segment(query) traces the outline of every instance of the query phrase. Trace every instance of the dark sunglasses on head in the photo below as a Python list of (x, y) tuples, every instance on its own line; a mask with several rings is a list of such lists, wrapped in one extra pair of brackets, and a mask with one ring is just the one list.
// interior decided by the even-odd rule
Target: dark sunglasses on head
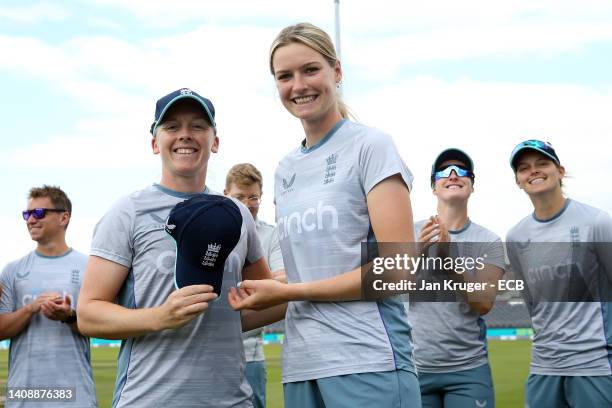
[(34, 216), (35, 219), (41, 219), (45, 217), (47, 212), (65, 212), (68, 210), (62, 209), (38, 208), (34, 208), (36, 209), (22, 211), (23, 218), (27, 221), (30, 217), (30, 216)]
[(450, 165), (434, 173), (434, 180), (436, 181), (440, 179), (450, 177), (452, 171), (454, 171), (458, 177), (473, 177), (473, 172), (465, 168), (455, 165)]

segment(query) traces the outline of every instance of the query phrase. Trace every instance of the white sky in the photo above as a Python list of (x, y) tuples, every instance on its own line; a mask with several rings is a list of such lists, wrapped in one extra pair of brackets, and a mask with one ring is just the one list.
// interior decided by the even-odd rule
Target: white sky
[[(234, 163), (250, 161), (264, 173), (264, 201), (260, 217), (273, 222), (272, 179), (277, 161), (304, 137), (300, 124), (281, 107), (268, 67), (267, 52), (272, 39), (284, 25), (310, 20), (333, 34), (333, 0), (293, 1), (155, 1), (124, 0), (70, 1), (49, 3), (8, 0), (0, 5), (0, 80), (3, 134), (0, 140), (0, 180), (4, 188), (0, 219), (6, 232), (0, 239), (0, 264), (19, 258), (34, 247), (20, 216), (30, 187), (46, 183), (61, 185), (73, 200), (74, 212), (68, 235), (69, 244), (87, 254), (94, 225), (117, 198), (160, 180), (160, 160), (151, 153), (148, 131), (156, 99), (173, 90), (187, 86), (214, 100), (222, 146), (209, 164), (208, 186), (222, 191), (225, 173)], [(416, 220), (434, 213), (435, 204), (428, 186), (430, 164), (441, 149), (453, 146), (463, 148), (473, 157), (476, 167), (476, 191), (470, 203), (471, 218), (501, 235), (532, 210), (528, 199), (515, 186), (507, 158), (514, 144), (530, 137), (552, 142), (571, 177), (566, 183), (567, 195), (612, 213), (612, 186), (604, 181), (612, 162), (608, 141), (612, 128), (612, 2), (602, 0), (548, 1), (345, 1), (341, 2), (343, 83), (346, 101), (361, 122), (391, 133), (415, 180), (412, 197)]]

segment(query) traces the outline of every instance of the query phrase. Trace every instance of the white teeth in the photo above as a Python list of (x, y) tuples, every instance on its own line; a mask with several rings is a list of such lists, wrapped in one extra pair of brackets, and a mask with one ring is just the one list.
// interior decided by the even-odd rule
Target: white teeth
[(294, 102), (297, 104), (303, 104), (308, 103), (314, 101), (315, 97), (316, 96), (305, 96), (307, 97), (302, 97), (294, 98)]
[(176, 153), (181, 154), (190, 154), (195, 152), (195, 149), (191, 148), (179, 148), (175, 150)]
[(544, 182), (544, 179), (542, 178), (537, 178), (529, 182), (529, 184), (540, 184)]
[(450, 185), (445, 188), (450, 189), (458, 189), (462, 188), (462, 186), (456, 185)]

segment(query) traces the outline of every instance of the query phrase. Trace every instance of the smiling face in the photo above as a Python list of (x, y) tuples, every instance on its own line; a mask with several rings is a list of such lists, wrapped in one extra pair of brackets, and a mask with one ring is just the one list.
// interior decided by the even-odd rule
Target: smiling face
[(218, 139), (213, 128), (208, 121), (201, 105), (193, 99), (183, 99), (174, 103), (164, 116), (163, 122), (158, 126), (155, 136), (152, 141), (153, 154), (160, 154), (162, 161), (162, 184), (170, 188), (176, 188), (174, 181), (180, 178), (189, 179), (202, 178), (201, 183), (203, 185), (210, 153), (218, 151)]
[[(32, 240), (41, 244), (45, 244), (65, 237), (66, 229), (70, 218), (67, 212), (55, 212), (47, 211), (44, 217), (38, 220), (31, 214), (26, 222), (27, 228)], [(43, 208), (52, 209), (56, 208), (49, 197), (38, 197), (28, 199), (27, 209), (30, 210), (37, 208)]]
[(272, 63), (276, 85), (282, 103), (290, 113), (303, 121), (314, 123), (330, 120), (338, 121), (341, 117), (338, 107), (336, 85), (340, 80), (342, 75), (339, 61), (332, 66), (321, 54), (309, 47), (300, 43), (290, 43), (290, 44), (277, 48), (273, 56)]
[(254, 183), (250, 185), (231, 183), (230, 187), (224, 190), (225, 195), (235, 198), (244, 204), (250, 211), (254, 219), (257, 219), (262, 192), (259, 183)]
[[(451, 172), (449, 177), (436, 180), (433, 189), (433, 193), (439, 200), (448, 202), (453, 201), (467, 201), (474, 190), (471, 178), (467, 176), (463, 177), (459, 177), (454, 170)], [(458, 160), (446, 160), (439, 166), (439, 170), (451, 165), (456, 165), (464, 168), (468, 168), (464, 163)]]
[(516, 161), (516, 170), (515, 177), (517, 185), (526, 192), (529, 196), (535, 196), (548, 193), (562, 194), (561, 189), (561, 181), (565, 174), (565, 170), (563, 166), (558, 166), (549, 158), (540, 153), (532, 150), (528, 150), (521, 154)]

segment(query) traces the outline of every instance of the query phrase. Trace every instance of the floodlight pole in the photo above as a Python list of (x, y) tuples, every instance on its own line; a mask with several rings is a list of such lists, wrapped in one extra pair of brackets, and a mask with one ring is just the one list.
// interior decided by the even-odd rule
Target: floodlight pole
[[(335, 8), (335, 44), (336, 52), (338, 60), (342, 61), (341, 54), (340, 30), (340, 0), (334, 0)], [(339, 88), (339, 92), (342, 93), (342, 85), (340, 82)]]

